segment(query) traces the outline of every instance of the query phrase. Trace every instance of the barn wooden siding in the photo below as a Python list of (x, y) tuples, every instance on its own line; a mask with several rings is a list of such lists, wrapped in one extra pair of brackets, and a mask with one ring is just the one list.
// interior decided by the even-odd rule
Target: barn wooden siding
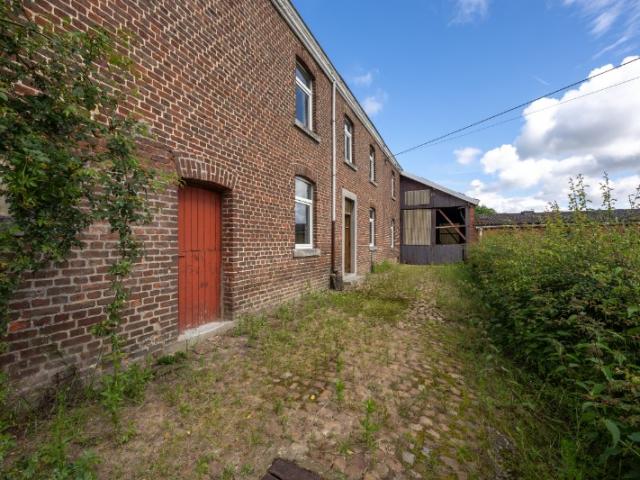
[[(409, 264), (444, 264), (462, 261), (466, 258), (467, 245), (474, 237), (472, 222), (474, 205), (469, 203), (464, 200), (401, 175), (400, 189), (401, 227), (401, 262)], [(451, 207), (463, 207), (465, 214), (465, 232), (468, 241), (463, 244), (436, 245), (436, 213), (438, 208), (449, 208)], [(423, 233), (415, 230), (419, 228), (424, 228)]]

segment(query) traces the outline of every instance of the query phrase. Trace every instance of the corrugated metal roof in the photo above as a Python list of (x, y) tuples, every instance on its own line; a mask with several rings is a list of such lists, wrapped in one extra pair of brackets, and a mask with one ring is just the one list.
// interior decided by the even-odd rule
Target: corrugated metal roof
[(403, 170), (400, 174), (405, 177), (415, 181), (421, 183), (434, 189), (439, 190), (450, 195), (477, 206), (479, 204), (479, 200), (473, 198), (461, 193), (450, 189), (437, 183), (419, 176), (409, 173)]

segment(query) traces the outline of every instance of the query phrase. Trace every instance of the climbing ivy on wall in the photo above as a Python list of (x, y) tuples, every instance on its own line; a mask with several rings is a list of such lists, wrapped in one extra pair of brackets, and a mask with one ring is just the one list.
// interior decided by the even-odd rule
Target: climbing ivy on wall
[[(120, 52), (126, 51), (126, 38), (96, 28), (83, 32), (73, 30), (69, 24), (53, 28), (37, 24), (20, 0), (3, 0), (0, 4), (0, 192), (7, 202), (10, 217), (0, 222), (0, 354), (6, 346), (9, 302), (25, 275), (65, 259), (73, 249), (82, 248), (81, 232), (95, 222), (105, 222), (117, 236), (117, 254), (110, 268), (113, 301), (107, 308), (104, 320), (94, 328), (94, 334), (108, 338), (115, 375), (109, 377), (115, 389), (119, 389), (118, 376), (122, 359), (118, 328), (128, 296), (125, 280), (142, 254), (141, 244), (134, 235), (133, 226), (151, 220), (147, 193), (165, 185), (169, 178), (156, 173), (136, 156), (136, 141), (147, 134), (144, 125), (130, 116), (123, 115), (118, 107), (126, 95), (135, 94), (121, 88), (136, 77), (130, 60)], [(2, 445), (8, 441), (6, 436), (0, 439), (0, 462), (2, 458)], [(0, 435), (8, 426), (0, 424)]]

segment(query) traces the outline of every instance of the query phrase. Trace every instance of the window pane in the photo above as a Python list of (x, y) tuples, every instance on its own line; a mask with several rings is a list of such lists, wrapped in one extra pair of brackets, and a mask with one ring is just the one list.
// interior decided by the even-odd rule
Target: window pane
[(308, 119), (309, 119), (308, 110), (308, 95), (296, 84), (296, 117), (299, 122), (306, 126), (310, 125), (309, 124)]
[(370, 209), (370, 215), (369, 236), (369, 240), (370, 245), (375, 245), (375, 209)]
[(311, 89), (311, 79), (309, 75), (300, 67), (298, 67), (300, 66), (296, 67), (296, 78), (297, 78), (310, 89)]
[(345, 134), (345, 160), (351, 163), (352, 157), (351, 151), (352, 147), (351, 138), (350, 136)]
[(295, 240), (296, 244), (310, 244), (310, 207), (311, 206), (299, 203), (295, 203)]
[(295, 196), (312, 200), (312, 186), (307, 182), (299, 178), (296, 178), (295, 191)]
[(375, 156), (373, 152), (371, 152), (370, 155), (370, 179), (373, 181), (375, 181)]

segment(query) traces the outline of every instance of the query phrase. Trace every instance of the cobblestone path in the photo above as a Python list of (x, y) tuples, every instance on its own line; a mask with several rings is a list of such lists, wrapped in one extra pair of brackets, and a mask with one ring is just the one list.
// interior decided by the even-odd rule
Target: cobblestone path
[[(382, 479), (431, 479), (499, 478), (502, 474), (497, 459), (501, 437), (478, 417), (476, 394), (466, 383), (450, 336), (455, 335), (435, 307), (429, 285), (422, 287), (419, 297), (403, 320), (384, 336), (364, 349), (347, 350), (344, 355), (345, 402), (350, 408), (343, 408), (333, 400), (336, 377), (319, 379), (315, 382), (307, 382), (286, 373), (271, 380), (275, 392), (287, 399), (289, 422), (295, 428), (286, 430), (291, 442), (274, 449), (274, 454), (298, 460), (302, 464), (315, 469), (325, 477), (373, 480)], [(372, 398), (376, 409), (373, 422), (379, 427), (371, 448), (357, 448), (358, 440), (363, 434), (364, 403)], [(317, 395), (317, 403), (307, 401)]]
[[(98, 444), (95, 449), (102, 459), (100, 478), (210, 478), (226, 480), (261, 477), (276, 456), (292, 460), (328, 479), (492, 479), (504, 477), (499, 461), (501, 449), (508, 448), (508, 442), (486, 422), (471, 383), (467, 381), (459, 350), (464, 328), (442, 317), (435, 305), (435, 280), (421, 272), (407, 309), (392, 322), (375, 321), (375, 316), (384, 314), (385, 303), (379, 300), (370, 312), (366, 303), (347, 320), (333, 321), (333, 306), (328, 306), (322, 322), (309, 323), (293, 329), (279, 328), (265, 338), (256, 335), (214, 337), (195, 346), (185, 364), (167, 367), (150, 387), (144, 404), (127, 410), (125, 418), (135, 432), (126, 445)], [(102, 420), (87, 428), (88, 443), (102, 435)]]

